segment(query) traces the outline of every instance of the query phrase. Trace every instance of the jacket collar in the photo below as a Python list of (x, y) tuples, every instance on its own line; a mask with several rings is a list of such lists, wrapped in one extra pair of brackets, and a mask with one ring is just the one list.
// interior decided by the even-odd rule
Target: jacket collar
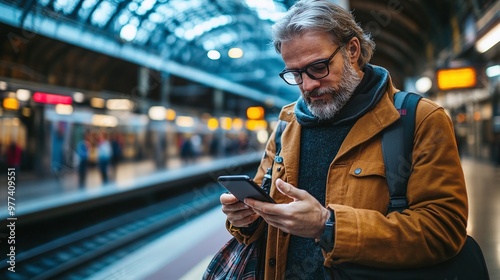
[(334, 161), (338, 159), (355, 147), (367, 141), (371, 138), (381, 133), (386, 128), (398, 120), (400, 116), (393, 103), (393, 96), (396, 91), (394, 87), (391, 85), (388, 90), (374, 108), (361, 117), (354, 125), (342, 144), (338, 153)]

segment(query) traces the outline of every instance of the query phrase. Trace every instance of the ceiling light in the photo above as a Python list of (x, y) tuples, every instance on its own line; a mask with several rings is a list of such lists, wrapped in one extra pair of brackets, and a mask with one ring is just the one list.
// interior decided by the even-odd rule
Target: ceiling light
[(166, 112), (166, 108), (162, 106), (151, 106), (148, 112), (148, 117), (149, 115), (150, 119), (160, 121), (165, 120)]
[(495, 77), (500, 75), (500, 65), (495, 65), (491, 66), (486, 69), (486, 73), (489, 78)]
[(71, 115), (73, 112), (73, 107), (72, 105), (62, 104), (58, 104), (55, 106), (55, 110), (57, 114), (62, 115)]
[(131, 41), (136, 37), (137, 31), (137, 27), (131, 24), (126, 24), (128, 25), (123, 26), (120, 32), (120, 37), (125, 40), (127, 41)]
[(500, 39), (500, 23), (499, 23), (490, 30), (476, 42), (476, 48), (478, 52), (483, 53), (487, 51), (498, 43)]
[(132, 110), (133, 108), (133, 104), (130, 100), (126, 99), (110, 99), (106, 101), (106, 105), (107, 109), (112, 110)]
[(6, 90), (8, 85), (7, 82), (3, 81), (0, 81), (0, 90)]
[(105, 103), (106, 101), (104, 99), (95, 97), (91, 99), (90, 102), (91, 107), (98, 108), (103, 108), (105, 107)]
[(426, 93), (432, 86), (432, 80), (428, 77), (422, 77), (416, 81), (415, 86), (418, 92), (422, 93)]
[(216, 60), (220, 59), (221, 55), (218, 51), (215, 50), (211, 50), (207, 52), (207, 56), (212, 60)]
[(30, 91), (26, 89), (18, 89), (16, 92), (17, 98), (21, 101), (28, 101), (30, 99), (31, 95), (31, 91)]
[(82, 103), (84, 101), (85, 97), (83, 93), (79, 92), (74, 92), (73, 95), (73, 100), (78, 103)]
[(176, 124), (181, 127), (193, 127), (194, 125), (194, 119), (192, 117), (186, 116), (178, 116), (176, 120)]
[(92, 125), (96, 126), (107, 127), (116, 127), (118, 124), (118, 120), (116, 117), (107, 115), (96, 114), (92, 116), (92, 120), (91, 121)]
[(231, 58), (235, 59), (237, 58), (241, 58), (243, 55), (243, 50), (240, 48), (231, 48), (228, 52), (228, 56)]

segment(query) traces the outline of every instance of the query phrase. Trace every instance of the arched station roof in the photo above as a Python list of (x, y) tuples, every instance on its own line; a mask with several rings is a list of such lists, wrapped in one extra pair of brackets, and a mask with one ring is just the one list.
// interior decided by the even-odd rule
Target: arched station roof
[[(28, 0), (20, 1), (0, 0), (0, 13), (2, 49), (0, 69), (21, 67), (36, 79), (44, 79), (50, 83), (52, 79), (76, 87), (91, 88), (100, 84), (114, 89), (113, 84), (127, 84), (127, 78), (136, 75), (135, 71), (125, 69), (127, 64), (141, 65), (162, 73), (171, 74), (197, 83), (259, 100), (267, 99), (279, 106), (294, 100), (298, 93), (297, 88), (286, 85), (278, 76), (284, 65), (270, 44), (272, 24), (296, 1), (288, 0), (133, 0)], [(442, 67), (451, 60), (465, 56), (472, 57), (474, 41), (469, 38), (480, 34), (498, 20), (498, 1), (492, 0), (451, 1), (401, 0), (346, 0), (337, 2), (353, 11), (357, 21), (374, 36), (377, 47), (372, 63), (384, 66), (390, 71), (397, 86), (403, 89), (405, 78), (419, 76), (427, 70)], [(230, 49), (235, 47), (243, 49), (243, 56), (237, 59), (229, 58), (227, 54)], [(217, 51), (221, 57), (215, 61), (207, 55), (209, 51)]]

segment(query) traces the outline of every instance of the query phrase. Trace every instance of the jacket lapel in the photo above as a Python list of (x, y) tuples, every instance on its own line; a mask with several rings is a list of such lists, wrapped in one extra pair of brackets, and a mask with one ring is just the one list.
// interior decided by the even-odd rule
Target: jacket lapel
[(376, 135), (377, 135), (386, 128), (399, 119), (399, 113), (395, 108), (391, 99), (388, 94), (385, 94), (377, 105), (358, 120), (354, 125), (343, 142), (337, 155), (334, 160), (334, 162), (336, 161), (355, 147), (367, 141)]

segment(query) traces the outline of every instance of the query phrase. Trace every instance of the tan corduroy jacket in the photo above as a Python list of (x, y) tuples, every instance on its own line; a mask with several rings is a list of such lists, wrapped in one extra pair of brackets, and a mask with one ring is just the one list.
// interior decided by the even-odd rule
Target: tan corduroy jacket
[[(351, 262), (373, 266), (391, 268), (417, 267), (437, 263), (456, 255), (465, 241), (468, 207), (465, 182), (457, 149), (451, 120), (440, 106), (427, 99), (421, 99), (417, 108), (414, 143), (412, 158), (413, 171), (409, 178), (407, 193), (409, 208), (401, 213), (396, 212), (386, 215), (389, 195), (381, 146), (381, 132), (400, 117), (393, 103), (393, 95), (397, 90), (389, 83), (388, 89), (378, 104), (358, 120), (348, 134), (330, 166), (326, 188), (326, 206), (335, 210), (335, 245), (333, 251), (324, 253), (326, 266), (346, 262)], [(278, 177), (299, 188), (298, 183), (301, 127), (294, 114), (295, 103), (282, 108), (279, 118), (288, 122), (282, 136), (282, 151), (283, 163), (274, 163), (273, 167), (271, 195), (277, 203), (288, 203), (289, 199), (276, 190), (275, 182)], [(265, 269), (265, 279), (285, 279), (289, 234), (270, 226), (268, 230)], [(260, 183), (267, 168), (272, 166), (275, 153), (274, 131), (267, 145), (265, 153), (255, 178), (256, 182)], [(227, 224), (228, 229), (240, 242), (251, 243), (263, 233), (263, 222), (252, 236), (242, 234), (239, 229)]]

